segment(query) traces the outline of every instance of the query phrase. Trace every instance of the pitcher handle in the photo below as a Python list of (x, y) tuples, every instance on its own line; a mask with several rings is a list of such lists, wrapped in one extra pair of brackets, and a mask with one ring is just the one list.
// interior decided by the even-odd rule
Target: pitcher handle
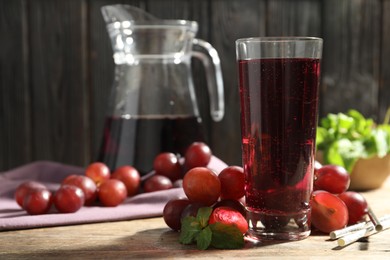
[[(224, 90), (222, 72), (220, 63), (220, 59), (217, 52), (213, 46), (209, 43), (203, 40), (194, 38), (193, 44), (201, 47), (205, 49), (208, 53), (209, 57), (201, 52), (194, 51), (190, 54), (194, 57), (200, 59), (203, 64), (205, 68), (206, 77), (210, 101), (210, 113), (212, 118), (215, 122), (219, 122), (223, 119), (225, 106), (224, 101)], [(212, 64), (210, 62), (210, 58), (211, 58)]]

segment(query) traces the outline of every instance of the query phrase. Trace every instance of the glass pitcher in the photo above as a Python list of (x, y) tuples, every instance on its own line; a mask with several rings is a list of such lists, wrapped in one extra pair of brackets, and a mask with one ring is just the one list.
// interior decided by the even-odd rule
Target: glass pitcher
[[(191, 68), (191, 61), (193, 57), (201, 60), (205, 68), (209, 94), (211, 115), (214, 121), (220, 121), (224, 114), (224, 102), (223, 83), (219, 58), (216, 50), (209, 43), (195, 38), (198, 28), (196, 21), (176, 20), (160, 20), (137, 8), (120, 5), (102, 7), (103, 15), (107, 24), (108, 33), (112, 43), (115, 68), (115, 74), (112, 91), (106, 116), (102, 143), (98, 160), (107, 164), (111, 170), (123, 165), (131, 165), (138, 169), (142, 175), (152, 170), (154, 157), (158, 154), (166, 151), (183, 154), (187, 146), (195, 141), (204, 141), (204, 132), (195, 94)], [(192, 50), (194, 45), (202, 47), (208, 55)]]

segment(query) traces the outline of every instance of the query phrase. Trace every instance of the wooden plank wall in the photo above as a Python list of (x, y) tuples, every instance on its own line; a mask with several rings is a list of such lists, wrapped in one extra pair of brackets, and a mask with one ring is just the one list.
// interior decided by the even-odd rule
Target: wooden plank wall
[(254, 36), (316, 36), (324, 38), (323, 68), (322, 73), (320, 111), (321, 117), (329, 112), (344, 112), (352, 107), (379, 121), (383, 120), (386, 110), (390, 105), (390, 8), (390, 0), (217, 0), (142, 0), (124, 1), (102, 0), (0, 0), (0, 172), (36, 160), (51, 160), (75, 165), (84, 166), (95, 158), (102, 133), (103, 120), (113, 76), (113, 65), (111, 48), (100, 12), (100, 7), (107, 4), (124, 3), (140, 7), (161, 18), (196, 20), (199, 24), (198, 38), (211, 42), (221, 56), (225, 85), (226, 116), (220, 124), (212, 122), (208, 113), (208, 101), (205, 80), (199, 65), (195, 63), (197, 92), (202, 116), (208, 130), (209, 142), (215, 154), (230, 164), (241, 164), (241, 159), (238, 93), (234, 41), (238, 38)]

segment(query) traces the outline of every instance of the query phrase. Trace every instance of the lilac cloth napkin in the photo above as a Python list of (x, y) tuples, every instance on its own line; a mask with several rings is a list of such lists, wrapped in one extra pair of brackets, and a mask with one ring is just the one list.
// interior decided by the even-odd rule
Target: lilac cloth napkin
[[(47, 186), (50, 190), (57, 190), (61, 181), (67, 176), (71, 174), (84, 174), (83, 168), (47, 161), (38, 161), (6, 172), (0, 173), (0, 231), (9, 230), (26, 229), (30, 228), (90, 223), (114, 221), (137, 219), (160, 216), (166, 203), (171, 199), (185, 196), (182, 188), (176, 188), (168, 190), (139, 194), (135, 196), (127, 198), (124, 203), (116, 207), (108, 207), (96, 206), (82, 207), (78, 212), (65, 214), (57, 213), (54, 209), (47, 214), (39, 215), (29, 215), (23, 210), (19, 206), (14, 199), (14, 193), (16, 188), (22, 183), (29, 180), (33, 180), (41, 182)], [(218, 173), (227, 165), (219, 159), (213, 156), (208, 167), (214, 170)]]

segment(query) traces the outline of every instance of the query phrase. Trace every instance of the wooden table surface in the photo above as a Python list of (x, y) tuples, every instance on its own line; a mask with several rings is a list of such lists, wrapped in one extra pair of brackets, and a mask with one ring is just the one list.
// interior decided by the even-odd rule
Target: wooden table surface
[[(65, 258), (92, 259), (118, 258), (133, 259), (160, 258), (188, 258), (197, 257), (220, 258), (258, 258), (262, 257), (271, 258), (311, 258), (322, 257), (338, 259), (343, 258), (351, 258), (390, 259), (390, 229), (381, 232), (371, 236), (366, 241), (354, 243), (342, 248), (338, 247), (336, 241), (329, 240), (328, 236), (317, 234), (301, 241), (280, 243), (272, 242), (254, 245), (247, 243), (244, 249), (236, 250), (223, 250), (211, 249), (204, 251), (197, 250), (195, 246), (181, 245), (178, 241), (178, 233), (169, 230), (165, 224), (162, 218), (151, 218), (138, 220), (104, 223), (42, 228), (26, 230), (0, 232), (0, 259), (29, 258), (45, 259), (54, 257)], [(390, 214), (390, 177), (381, 189), (363, 193), (374, 211), (379, 217), (386, 214)]]

